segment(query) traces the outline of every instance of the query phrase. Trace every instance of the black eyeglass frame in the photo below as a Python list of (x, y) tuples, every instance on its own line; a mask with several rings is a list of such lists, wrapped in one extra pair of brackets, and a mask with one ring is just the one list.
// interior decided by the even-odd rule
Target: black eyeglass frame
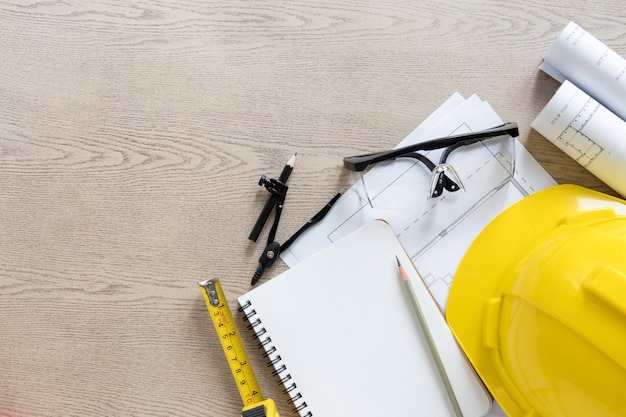
[(414, 153), (418, 151), (427, 151), (445, 148), (450, 148), (445, 150), (440, 163), (444, 162), (451, 151), (459, 147), (473, 144), (482, 140), (502, 136), (508, 135), (512, 137), (519, 137), (518, 125), (514, 122), (508, 122), (501, 125), (481, 131), (439, 138), (434, 139), (411, 145), (387, 151), (344, 157), (343, 160), (344, 168), (350, 171), (361, 172), (365, 170), (368, 166), (381, 162), (395, 159), (399, 157), (411, 157), (416, 158), (428, 165), (422, 158), (427, 159), (421, 155)]

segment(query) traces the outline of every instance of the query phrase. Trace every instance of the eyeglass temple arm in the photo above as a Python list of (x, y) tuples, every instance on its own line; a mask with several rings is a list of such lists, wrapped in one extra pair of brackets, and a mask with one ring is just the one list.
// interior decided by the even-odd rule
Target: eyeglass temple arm
[(433, 150), (453, 145), (461, 141), (466, 141), (466, 142), (500, 136), (509, 135), (513, 137), (519, 136), (518, 124), (514, 122), (509, 122), (499, 126), (476, 132), (457, 135), (434, 139), (393, 150), (346, 157), (343, 160), (345, 169), (358, 172), (363, 171), (369, 165), (388, 160), (394, 159), (410, 152)]

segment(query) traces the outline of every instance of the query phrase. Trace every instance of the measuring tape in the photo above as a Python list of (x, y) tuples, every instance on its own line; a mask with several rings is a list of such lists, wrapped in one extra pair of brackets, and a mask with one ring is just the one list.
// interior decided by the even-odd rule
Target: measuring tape
[(273, 400), (264, 398), (243, 343), (240, 333), (234, 320), (222, 288), (219, 279), (210, 279), (199, 283), (205, 302), (218, 335), (219, 340), (227, 359), (232, 374), (234, 378), (244, 405), (242, 412), (242, 417), (279, 417)]

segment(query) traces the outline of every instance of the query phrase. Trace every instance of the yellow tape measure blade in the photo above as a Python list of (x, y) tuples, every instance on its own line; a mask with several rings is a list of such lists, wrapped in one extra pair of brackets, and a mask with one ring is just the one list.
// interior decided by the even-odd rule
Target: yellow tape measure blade
[(275, 405), (274, 401), (271, 399), (267, 399), (262, 402), (251, 406), (244, 407), (241, 413), (242, 417), (280, 417)]
[(230, 369), (238, 388), (244, 407), (257, 403), (262, 402), (264, 398), (255, 375), (240, 334), (229, 307), (220, 283), (218, 279), (210, 279), (199, 283), (209, 312), (218, 335), (219, 340), (227, 359)]

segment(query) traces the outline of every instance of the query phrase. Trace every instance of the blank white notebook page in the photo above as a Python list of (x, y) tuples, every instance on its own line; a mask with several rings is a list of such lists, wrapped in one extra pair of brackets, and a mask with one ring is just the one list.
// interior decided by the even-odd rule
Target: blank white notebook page
[(442, 417), (454, 415), (448, 399), (400, 280), (396, 255), (409, 275), (465, 417), (483, 416), (489, 411), (491, 400), (480, 381), (458, 347), (442, 315), (392, 230), (385, 222), (374, 221), (319, 252), (275, 278), (243, 295), (238, 299), (268, 353), (268, 360), (273, 362), (301, 416), (325, 417), (338, 416), (429, 416)]

